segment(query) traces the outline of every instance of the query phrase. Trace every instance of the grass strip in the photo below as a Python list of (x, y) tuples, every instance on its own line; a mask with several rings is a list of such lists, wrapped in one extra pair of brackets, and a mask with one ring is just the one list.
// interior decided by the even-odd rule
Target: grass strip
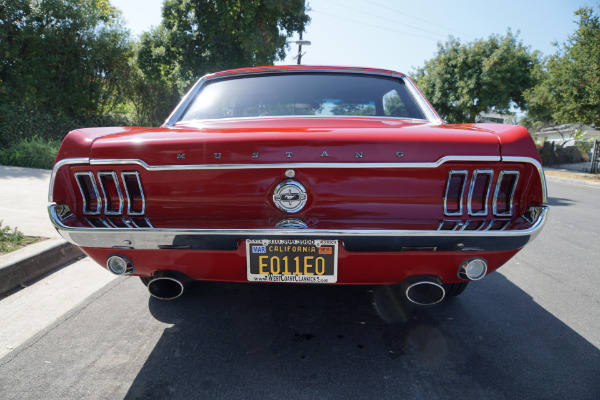
[(2, 227), (2, 223), (0, 220), (0, 256), (19, 249), (31, 244), (41, 241), (42, 239), (38, 237), (32, 237), (26, 236), (16, 229), (9, 226)]

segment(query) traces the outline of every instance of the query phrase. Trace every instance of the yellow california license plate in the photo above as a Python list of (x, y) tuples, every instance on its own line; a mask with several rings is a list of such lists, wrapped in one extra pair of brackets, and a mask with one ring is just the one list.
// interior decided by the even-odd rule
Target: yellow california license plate
[(315, 283), (337, 283), (337, 266), (338, 240), (323, 240), (305, 239), (293, 240), (283, 239), (269, 240), (247, 239), (246, 243), (247, 265), (247, 276), (249, 281), (282, 282)]

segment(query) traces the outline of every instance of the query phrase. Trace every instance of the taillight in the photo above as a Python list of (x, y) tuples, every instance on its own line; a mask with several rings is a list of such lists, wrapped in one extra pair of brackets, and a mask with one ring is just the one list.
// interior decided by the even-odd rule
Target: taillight
[(121, 174), (125, 188), (126, 196), (128, 200), (127, 213), (129, 215), (143, 215), (145, 211), (145, 201), (139, 173), (135, 171), (131, 171), (129, 172), (122, 172)]
[(499, 216), (511, 216), (513, 209), (513, 200), (519, 176), (519, 171), (501, 171), (498, 177), (492, 205), (494, 215)]
[(102, 172), (98, 172), (98, 180), (99, 180), (105, 202), (104, 211), (105, 215), (118, 215), (123, 213), (123, 204), (124, 202), (117, 175), (114, 171), (104, 171)]
[(86, 171), (88, 172), (78, 172), (74, 174), (82, 196), (82, 209), (84, 215), (96, 215), (100, 214), (102, 203), (94, 176), (92, 172)]
[[(491, 169), (475, 169), (469, 179), (467, 170), (450, 170), (446, 186), (446, 190), (444, 200), (444, 216), (463, 216), (463, 197), (466, 184), (469, 180), (469, 189), (467, 197), (467, 212), (469, 216), (484, 217), (488, 216), (489, 211), (488, 206), (493, 185), (495, 172)], [(514, 170), (501, 170), (495, 183), (495, 187), (492, 202), (492, 212), (495, 217), (509, 217), (513, 216), (513, 199), (515, 194), (520, 173)]]
[(464, 170), (450, 170), (444, 200), (444, 214), (448, 216), (458, 216), (462, 215), (462, 200), (467, 179), (468, 171)]
[(488, 198), (491, 185), (493, 179), (494, 171), (492, 170), (475, 170), (472, 177), (468, 197), (467, 207), (468, 209), (468, 214), (472, 216), (486, 216), (488, 212)]

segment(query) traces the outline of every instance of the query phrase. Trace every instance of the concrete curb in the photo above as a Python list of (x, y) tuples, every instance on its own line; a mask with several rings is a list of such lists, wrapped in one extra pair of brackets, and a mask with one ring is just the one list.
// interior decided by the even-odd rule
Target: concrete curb
[(0, 257), (0, 293), (8, 291), (18, 286), (22, 283), (32, 280), (42, 275), (55, 269), (64, 264), (84, 255), (80, 249), (61, 238), (56, 239), (51, 239), (28, 246), (24, 248)]

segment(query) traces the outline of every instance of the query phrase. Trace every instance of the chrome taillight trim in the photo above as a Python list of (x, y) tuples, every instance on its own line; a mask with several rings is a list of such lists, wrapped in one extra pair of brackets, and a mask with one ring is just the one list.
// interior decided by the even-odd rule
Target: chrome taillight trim
[[(504, 217), (509, 217), (513, 215), (513, 198), (517, 188), (520, 175), (520, 171), (508, 170), (502, 170), (499, 175), (497, 181), (493, 199), (492, 202), (492, 211), (495, 216)], [(498, 212), (497, 205), (497, 201), (502, 181), (504, 177), (509, 175), (514, 175), (515, 177), (514, 183), (510, 189), (510, 194), (508, 195), (506, 200), (507, 204), (507, 212)]]
[(530, 164), (535, 167), (538, 173), (540, 180), (542, 192), (542, 203), (547, 205), (548, 200), (547, 187), (544, 170), (540, 162), (534, 159), (526, 157), (507, 156), (503, 156), (501, 161), (509, 162), (522, 163), (526, 163)]
[(70, 165), (85, 164), (89, 164), (89, 158), (70, 158), (68, 159), (64, 159), (59, 161), (54, 165), (50, 179), (49, 186), (48, 198), (48, 202), (51, 203), (54, 201), (53, 196), (54, 187), (57, 174), (60, 169), (64, 166)]
[[(127, 209), (127, 214), (132, 215), (139, 216), (144, 215), (146, 206), (146, 202), (145, 197), (142, 186), (139, 172), (135, 171), (125, 171), (121, 172), (122, 179), (125, 190), (126, 196), (128, 200)], [(140, 193), (142, 203), (142, 207), (141, 211), (136, 211), (132, 210), (132, 198), (129, 192), (127, 181), (127, 176), (135, 176)]]
[(129, 228), (139, 228), (131, 219), (125, 218), (121, 218), (121, 221)]
[[(148, 218), (139, 218), (138, 221), (143, 221), (143, 223), (137, 222), (131, 218), (124, 217), (111, 219), (107, 217), (87, 217), (84, 219), (93, 229), (106, 229), (106, 228), (115, 230), (132, 229), (155, 229)], [(123, 226), (118, 226), (114, 221), (118, 221)]]
[[(444, 211), (444, 215), (449, 216), (461, 216), (463, 213), (463, 198), (467, 180), (468, 178), (468, 170), (450, 170), (448, 176), (447, 182), (446, 189), (443, 201)], [(453, 175), (459, 176), (462, 175), (463, 177), (462, 187), (460, 189), (460, 193), (457, 200), (458, 211), (448, 211), (448, 204), (447, 204), (450, 187), (452, 180)]]
[[(490, 231), (501, 231), (507, 228), (511, 221), (502, 219), (493, 219), (488, 221), (472, 220), (463, 221), (461, 220), (442, 220), (438, 225), (437, 231), (463, 231), (467, 232)], [(474, 229), (467, 229), (468, 226), (474, 223), (478, 223), (481, 225)], [(447, 226), (451, 226), (453, 229), (443, 229)], [(496, 224), (499, 224), (498, 228), (492, 229)]]
[[(74, 175), (76, 181), (79, 188), (82, 199), (82, 211), (84, 215), (99, 215), (102, 207), (102, 200), (99, 193), (96, 181), (94, 175), (90, 170), (86, 172), (76, 172)], [(85, 177), (89, 178), (90, 182), (95, 194), (96, 198), (96, 210), (92, 211), (88, 210), (88, 205), (86, 199), (85, 191), (81, 184), (79, 177)]]
[(101, 218), (101, 219), (105, 224), (106, 225), (111, 228), (117, 228), (117, 227), (109, 218), (103, 219), (105, 218)]
[[(469, 192), (467, 202), (467, 208), (469, 216), (487, 216), (488, 212), (488, 203), (489, 195), (494, 175), (494, 170), (490, 169), (476, 169), (473, 173), (471, 180)], [(472, 201), (473, 193), (475, 188), (477, 177), (480, 175), (488, 175), (489, 179), (485, 190), (485, 194), (483, 197), (483, 211), (474, 212), (472, 209)]]
[[(121, 191), (119, 181), (116, 172), (112, 171), (101, 171), (97, 173), (97, 174), (101, 189), (105, 200), (104, 205), (104, 215), (120, 215), (123, 213), (124, 203), (124, 198)], [(104, 185), (102, 178), (108, 176), (112, 178), (116, 188), (119, 199), (119, 206), (118, 211), (112, 211), (108, 209), (109, 203), (109, 197)]]

